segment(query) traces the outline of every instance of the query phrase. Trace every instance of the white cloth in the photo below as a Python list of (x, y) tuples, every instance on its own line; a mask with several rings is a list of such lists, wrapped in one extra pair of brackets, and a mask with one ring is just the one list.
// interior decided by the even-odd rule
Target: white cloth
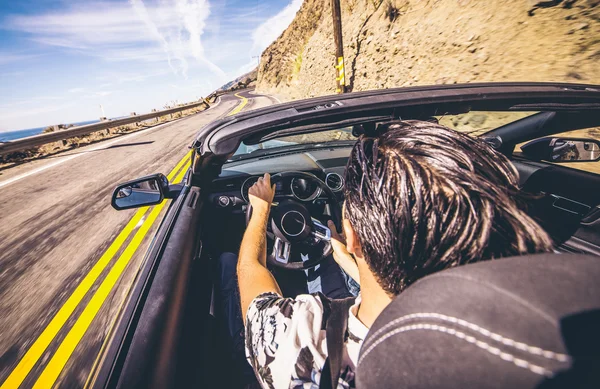
[[(255, 298), (248, 308), (246, 323), (246, 355), (257, 376), (262, 388), (303, 388), (319, 389), (321, 371), (327, 358), (327, 350), (325, 331), (327, 318), (324, 312), (321, 294), (299, 295), (294, 299), (282, 297), (274, 293), (266, 293)], [(356, 314), (360, 301), (360, 295), (350, 309), (348, 321), (348, 334), (338, 389), (354, 388), (354, 374), (360, 348), (369, 329), (357, 319)]]

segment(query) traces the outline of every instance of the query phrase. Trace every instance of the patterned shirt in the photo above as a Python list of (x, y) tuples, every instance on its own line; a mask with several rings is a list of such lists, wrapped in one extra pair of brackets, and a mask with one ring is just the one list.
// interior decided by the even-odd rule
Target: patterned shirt
[[(297, 296), (296, 299), (282, 297), (274, 293), (264, 293), (255, 298), (248, 308), (246, 323), (246, 354), (249, 362), (253, 368), (262, 387), (269, 388), (318, 389), (322, 370), (327, 357), (327, 348), (325, 331), (328, 313), (324, 312), (323, 303), (324, 297), (319, 293)], [(360, 295), (350, 310), (348, 321), (348, 334), (340, 378), (338, 384), (338, 389), (355, 388), (354, 378), (360, 347), (369, 329), (357, 319), (356, 314), (360, 301)]]

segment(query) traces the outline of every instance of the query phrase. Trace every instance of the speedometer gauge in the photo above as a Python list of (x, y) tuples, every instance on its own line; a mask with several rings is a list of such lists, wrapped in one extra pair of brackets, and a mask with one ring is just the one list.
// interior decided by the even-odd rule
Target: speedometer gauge
[(241, 195), (244, 201), (247, 203), (249, 202), (248, 192), (251, 187), (257, 182), (259, 177), (250, 177), (243, 182), (241, 189)]
[(321, 188), (313, 181), (308, 179), (300, 178), (293, 178), (291, 182), (291, 191), (294, 196), (298, 199), (302, 201), (311, 201), (318, 197), (321, 192)]

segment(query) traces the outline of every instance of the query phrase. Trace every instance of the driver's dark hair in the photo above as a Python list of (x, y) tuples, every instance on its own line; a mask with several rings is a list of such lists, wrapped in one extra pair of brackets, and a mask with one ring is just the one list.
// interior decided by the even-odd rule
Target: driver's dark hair
[(418, 279), (437, 271), (462, 264), (523, 254), (552, 251), (552, 241), (546, 232), (524, 212), (519, 199), (518, 174), (511, 162), (483, 141), (452, 130), (436, 123), (416, 121), (397, 121), (380, 125), (377, 137), (361, 136), (353, 149), (347, 165), (345, 193), (345, 215), (356, 232), (367, 264), (384, 290), (391, 295), (396, 295)]

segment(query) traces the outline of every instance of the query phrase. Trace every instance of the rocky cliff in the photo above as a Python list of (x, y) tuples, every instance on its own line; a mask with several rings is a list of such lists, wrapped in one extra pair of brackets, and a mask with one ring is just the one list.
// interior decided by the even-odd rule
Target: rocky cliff
[[(494, 81), (559, 81), (593, 83), (600, 84), (600, 0), (556, 0), (540, 1), (518, 0), (341, 0), (347, 86), (352, 91), (415, 85)], [(262, 55), (258, 75), (257, 90), (277, 94), (288, 100), (335, 93), (334, 49), (330, 0), (306, 0), (291, 25)]]

